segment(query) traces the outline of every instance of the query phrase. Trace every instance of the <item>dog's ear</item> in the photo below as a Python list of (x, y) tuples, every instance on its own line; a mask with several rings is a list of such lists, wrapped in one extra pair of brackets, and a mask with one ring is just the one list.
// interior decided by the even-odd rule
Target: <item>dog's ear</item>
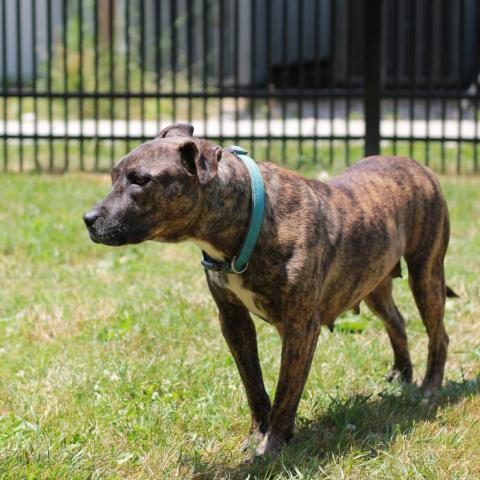
[(185, 123), (178, 123), (169, 126), (162, 129), (157, 138), (175, 137), (176, 136), (193, 137), (194, 128), (191, 124)]
[(185, 166), (190, 173), (197, 176), (201, 185), (206, 185), (217, 175), (218, 165), (222, 155), (222, 151), (219, 147), (208, 145), (192, 140), (187, 140), (179, 146), (180, 155)]

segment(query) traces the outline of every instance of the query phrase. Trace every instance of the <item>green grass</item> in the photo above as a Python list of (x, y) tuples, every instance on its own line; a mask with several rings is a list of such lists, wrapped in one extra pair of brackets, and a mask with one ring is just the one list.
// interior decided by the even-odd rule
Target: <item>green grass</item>
[[(451, 340), (445, 388), (431, 400), (422, 399), (416, 388), (385, 384), (383, 377), (390, 365), (392, 354), (383, 326), (362, 306), (361, 319), (349, 314), (339, 321), (344, 325), (332, 334), (322, 331), (311, 373), (299, 408), (297, 435), (277, 462), (248, 465), (237, 448), (249, 429), (248, 409), (238, 373), (220, 333), (214, 305), (207, 291), (197, 249), (190, 244), (166, 245), (152, 243), (115, 249), (90, 243), (80, 216), (109, 190), (107, 177), (78, 174), (50, 176), (3, 174), (0, 182), (0, 479), (174, 478), (397, 479), (480, 478), (480, 285), (480, 177), (442, 178), (452, 217), (452, 238), (446, 266), (449, 284), (462, 296), (459, 300), (448, 300), (446, 323)], [(417, 383), (425, 372), (426, 336), (404, 279), (397, 280), (395, 289), (399, 306), (406, 318)], [(259, 345), (268, 391), (273, 394), (279, 365), (280, 341), (270, 326), (258, 320)]]

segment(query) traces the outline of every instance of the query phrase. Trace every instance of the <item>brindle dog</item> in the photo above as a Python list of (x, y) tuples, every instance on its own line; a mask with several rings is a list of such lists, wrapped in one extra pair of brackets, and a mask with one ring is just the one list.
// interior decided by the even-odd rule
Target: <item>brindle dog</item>
[[(364, 159), (327, 183), (306, 179), (273, 163), (258, 164), (266, 187), (265, 215), (260, 235), (247, 270), (241, 275), (206, 271), (207, 282), (219, 310), (221, 329), (235, 360), (246, 391), (252, 417), (252, 441), (258, 441), (257, 455), (278, 453), (293, 434), (296, 411), (310, 368), (321, 326), (332, 328), (336, 318), (344, 311), (357, 308), (361, 300), (384, 321), (394, 353), (394, 363), (388, 379), (399, 377), (405, 382), (412, 381), (412, 368), (403, 318), (392, 299), (392, 278), (400, 275), (400, 260), (403, 256), (408, 266), (410, 286), (429, 338), (427, 370), (422, 386), (427, 393), (441, 387), (449, 340), (443, 324), (445, 297), (453, 292), (446, 287), (443, 264), (449, 238), (449, 218), (446, 202), (436, 178), (428, 169), (408, 158), (375, 156)], [(231, 258), (238, 253), (247, 230), (251, 205), (250, 179), (245, 166), (236, 156), (206, 141), (193, 137), (193, 126), (179, 123), (164, 129), (157, 138), (141, 145), (121, 160), (112, 170), (112, 189), (108, 196), (84, 217), (93, 241), (115, 246), (151, 240), (170, 242), (192, 241), (218, 261)], [(281, 366), (273, 406), (265, 390), (258, 354), (255, 327), (249, 313), (253, 313), (275, 326), (282, 339)]]

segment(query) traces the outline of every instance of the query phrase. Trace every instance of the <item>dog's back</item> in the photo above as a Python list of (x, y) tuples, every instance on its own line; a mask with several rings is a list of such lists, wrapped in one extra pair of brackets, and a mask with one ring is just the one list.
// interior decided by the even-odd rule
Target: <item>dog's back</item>
[(436, 243), (442, 243), (437, 247), (446, 251), (449, 234), (449, 222), (447, 205), (438, 180), (430, 170), (412, 159), (401, 157), (391, 157), (373, 156), (365, 159), (352, 166), (342, 175), (332, 180), (330, 184), (353, 198), (350, 206), (355, 216), (359, 216), (358, 208), (363, 217), (373, 222), (381, 222), (389, 218), (394, 221), (399, 234), (405, 235), (402, 256), (423, 255), (425, 249), (434, 248)]

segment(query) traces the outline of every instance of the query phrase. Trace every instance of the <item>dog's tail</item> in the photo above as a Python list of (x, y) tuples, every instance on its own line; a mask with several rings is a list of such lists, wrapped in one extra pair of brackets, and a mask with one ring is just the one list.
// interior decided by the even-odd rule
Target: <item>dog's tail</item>
[(446, 290), (446, 296), (449, 298), (459, 298), (460, 296), (452, 289), (447, 285)]

